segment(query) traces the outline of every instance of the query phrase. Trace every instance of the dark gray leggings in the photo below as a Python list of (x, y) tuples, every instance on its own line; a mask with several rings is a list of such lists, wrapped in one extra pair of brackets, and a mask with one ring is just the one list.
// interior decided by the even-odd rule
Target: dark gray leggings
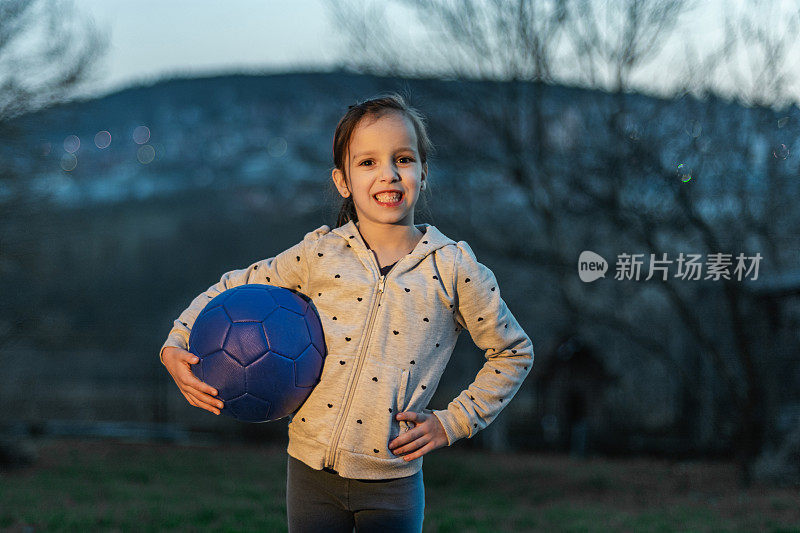
[(411, 476), (396, 479), (374, 480), (347, 479), (326, 470), (316, 470), (287, 454), (287, 509), (289, 533), (324, 532), (336, 532), (351, 533), (354, 527), (357, 532), (421, 532), (424, 515), (425, 496), (422, 470)]

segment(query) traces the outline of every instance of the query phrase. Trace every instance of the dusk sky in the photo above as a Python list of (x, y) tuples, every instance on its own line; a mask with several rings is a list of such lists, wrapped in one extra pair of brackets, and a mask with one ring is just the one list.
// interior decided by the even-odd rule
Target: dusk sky
[(109, 32), (110, 46), (98, 68), (99, 80), (95, 85), (97, 91), (103, 92), (162, 75), (166, 72), (212, 72), (233, 71), (239, 68), (277, 70), (287, 67), (321, 68), (331, 65), (336, 59), (336, 41), (324, 0), (279, 1), (231, 0), (223, 2), (203, 0), (136, 1), (76, 0), (75, 5), (81, 15), (91, 17), (100, 29)]
[[(79, 18), (90, 17), (110, 38), (109, 46), (96, 71), (96, 79), (87, 90), (87, 94), (102, 94), (137, 83), (144, 83), (170, 73), (198, 75), (238, 72), (279, 72), (283, 70), (307, 70), (328, 69), (340, 63), (346, 51), (341, 33), (336, 30), (327, 0), (227, 0), (223, 2), (207, 0), (171, 0), (167, 2), (151, 0), (73, 0)], [(634, 84), (648, 92), (660, 93), (667, 90), (676, 81), (681, 65), (675, 62), (686, 42), (698, 43), (701, 50), (721, 44), (723, 20), (721, 6), (742, 6), (742, 0), (711, 0), (695, 3), (695, 8), (681, 20), (658, 59), (642, 72)], [(404, 35), (421, 34), (423, 27), (415, 18), (413, 12), (394, 7), (387, 19), (393, 31), (399, 30)], [(730, 92), (743, 85), (732, 76), (723, 73), (721, 84)], [(760, 16), (773, 16), (775, 31), (780, 31), (785, 17), (778, 13), (760, 12)], [(800, 90), (796, 83), (792, 94), (800, 96)], [(569, 83), (569, 73), (561, 76), (562, 81)]]

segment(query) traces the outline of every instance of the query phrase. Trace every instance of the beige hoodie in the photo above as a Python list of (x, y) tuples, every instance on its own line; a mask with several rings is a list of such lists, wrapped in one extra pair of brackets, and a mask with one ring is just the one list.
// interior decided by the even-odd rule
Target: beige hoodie
[[(247, 283), (262, 283), (292, 289), (311, 297), (322, 321), (327, 351), (320, 380), (302, 406), (289, 417), (287, 453), (317, 470), (327, 467), (350, 479), (384, 479), (411, 476), (422, 467), (423, 456), (408, 462), (392, 453), (388, 443), (413, 424), (394, 418), (399, 411), (423, 411), (436, 415), (447, 433), (448, 446), (485, 428), (510, 401), (531, 369), (534, 356), (532, 342), (503, 301), (493, 272), (478, 261), (466, 241), (452, 241), (431, 224), (416, 225), (424, 234), (412, 252), (402, 258), (382, 277), (375, 256), (367, 247), (354, 221), (331, 230), (326, 224), (306, 234), (302, 241), (277, 255), (223, 274), (220, 281), (195, 298), (176, 320), (163, 347), (172, 346), (187, 349), (191, 326), (208, 301), (223, 291)], [(442, 410), (426, 409), (452, 353), (459, 333), (466, 327), (476, 345), (485, 352), (486, 361), (473, 382)]]

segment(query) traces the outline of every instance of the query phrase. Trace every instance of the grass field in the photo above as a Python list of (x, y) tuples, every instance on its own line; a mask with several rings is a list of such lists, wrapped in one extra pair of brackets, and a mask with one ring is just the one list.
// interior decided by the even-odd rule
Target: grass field
[[(649, 459), (575, 459), (561, 455), (504, 455), (443, 448), (426, 456), (423, 471), (426, 489), (425, 532), (586, 531), (743, 531), (800, 532), (800, 489), (757, 487), (744, 491), (737, 488), (735, 467), (727, 463), (677, 462)], [(0, 474), (0, 531), (286, 531), (285, 486), (286, 448), (244, 446), (197, 447), (63, 439), (38, 442), (39, 459), (34, 467)]]

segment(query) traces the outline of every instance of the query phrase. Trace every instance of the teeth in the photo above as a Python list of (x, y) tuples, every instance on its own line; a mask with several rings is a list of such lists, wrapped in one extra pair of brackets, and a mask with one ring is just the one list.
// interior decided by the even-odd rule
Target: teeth
[(381, 193), (374, 196), (380, 201), (386, 203), (393, 203), (399, 200), (401, 196), (400, 193)]

